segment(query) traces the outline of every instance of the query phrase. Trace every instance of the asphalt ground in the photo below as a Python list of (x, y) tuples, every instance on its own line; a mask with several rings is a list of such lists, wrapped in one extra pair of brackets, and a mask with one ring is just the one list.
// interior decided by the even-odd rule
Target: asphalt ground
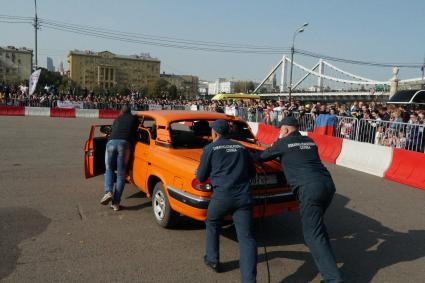
[[(154, 220), (150, 201), (132, 185), (126, 186), (122, 203), (126, 208), (118, 213), (98, 203), (102, 194), (103, 178), (99, 177), (85, 180), (83, 170), (83, 145), (89, 133), (90, 124), (108, 122), (95, 119), (65, 119), (42, 117), (0, 117), (0, 282), (9, 282), (239, 282), (238, 256), (239, 252), (233, 226), (224, 227), (221, 239), (221, 259), (224, 269), (224, 273), (216, 274), (206, 268), (203, 263), (205, 233), (203, 223), (184, 218), (180, 227), (173, 230), (166, 230), (158, 226)], [(347, 282), (425, 282), (425, 192), (363, 173), (327, 164), (334, 178), (337, 188), (337, 193), (327, 213), (326, 222), (338, 262)], [(272, 282), (319, 282), (320, 278), (308, 250), (304, 244), (298, 212), (292, 212), (266, 219), (263, 223), (256, 223), (256, 233), (259, 245), (258, 282), (267, 282), (267, 272), (263, 245), (267, 246)]]

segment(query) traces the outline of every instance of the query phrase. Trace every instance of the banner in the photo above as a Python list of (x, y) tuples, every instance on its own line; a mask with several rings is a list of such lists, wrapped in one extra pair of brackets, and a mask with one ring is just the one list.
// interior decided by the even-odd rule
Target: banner
[(33, 94), (35, 90), (40, 76), (41, 70), (41, 69), (34, 71), (31, 75), (29, 79), (29, 95), (31, 95)]
[(224, 113), (227, 115), (236, 116), (236, 108), (233, 106), (226, 106), (225, 109)]
[(70, 109), (72, 108), (79, 109), (83, 109), (83, 102), (65, 101), (57, 101), (57, 107), (60, 108), (66, 108)]
[(149, 110), (161, 110), (163, 109), (162, 106), (163, 105), (153, 104), (149, 104)]

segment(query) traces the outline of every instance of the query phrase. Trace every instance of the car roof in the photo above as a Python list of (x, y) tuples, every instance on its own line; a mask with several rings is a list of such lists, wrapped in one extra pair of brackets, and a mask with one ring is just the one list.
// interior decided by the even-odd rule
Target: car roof
[(401, 90), (403, 91), (398, 91), (392, 96), (388, 102), (388, 103), (393, 104), (416, 104), (420, 105), (421, 104), (425, 104), (425, 90)]
[(151, 111), (139, 111), (136, 115), (140, 117), (146, 115), (151, 117), (155, 119), (158, 124), (162, 124), (164, 125), (168, 124), (173, 121), (205, 119), (210, 120), (224, 119), (225, 120), (242, 120), (237, 117), (220, 113), (214, 112), (200, 111), (178, 110), (155, 110)]
[(211, 99), (214, 100), (228, 100), (249, 99), (260, 99), (260, 96), (256, 95), (256, 94), (238, 93), (229, 93), (231, 94), (225, 93), (220, 93), (222, 94), (217, 94)]

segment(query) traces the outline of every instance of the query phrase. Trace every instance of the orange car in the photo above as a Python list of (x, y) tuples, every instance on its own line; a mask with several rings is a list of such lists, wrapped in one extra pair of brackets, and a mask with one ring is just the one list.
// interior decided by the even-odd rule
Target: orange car
[[(236, 117), (210, 112), (184, 111), (172, 111), (162, 110), (156, 111), (137, 112), (140, 122), (137, 142), (135, 143), (130, 168), (130, 181), (148, 196), (152, 198), (153, 213), (158, 224), (164, 227), (169, 227), (175, 225), (179, 215), (184, 215), (201, 221), (205, 220), (207, 209), (212, 192), (212, 187), (209, 182), (201, 183), (196, 179), (195, 172), (199, 164), (203, 147), (212, 141), (211, 132), (209, 125), (213, 120), (222, 119), (227, 120), (230, 125), (230, 138), (239, 142), (253, 152), (265, 149), (258, 144), (247, 123)], [(294, 210), (298, 209), (298, 203), (287, 184), (280, 163), (275, 161), (257, 164), (257, 173), (251, 181), (253, 197), (255, 201), (254, 217), (259, 217), (277, 214), (287, 210)], [(89, 138), (85, 145), (85, 174), (87, 178), (102, 174), (105, 170), (105, 148), (107, 141), (106, 126), (94, 125), (91, 129)]]

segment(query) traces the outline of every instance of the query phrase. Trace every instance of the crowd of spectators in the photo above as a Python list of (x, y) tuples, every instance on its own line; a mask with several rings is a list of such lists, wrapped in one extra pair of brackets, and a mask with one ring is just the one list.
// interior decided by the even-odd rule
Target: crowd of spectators
[(239, 116), (248, 121), (261, 122), (271, 125), (277, 125), (281, 119), (289, 115), (297, 115), (304, 130), (312, 130), (315, 118), (320, 114), (337, 115), (336, 135), (345, 138), (382, 145), (421, 151), (424, 149), (424, 136), (425, 111), (410, 109), (406, 107), (374, 102), (366, 102), (358, 101), (347, 103), (325, 103), (321, 102), (311, 103), (305, 103), (297, 101), (288, 102), (283, 100), (242, 100), (214, 101), (207, 99), (188, 99), (181, 97), (177, 99), (170, 99), (165, 96), (156, 98), (146, 97), (138, 93), (132, 93), (127, 95), (86, 93), (85, 95), (76, 95), (71, 92), (61, 93), (47, 89), (32, 95), (27, 95), (27, 89), (3, 87), (0, 90), (0, 105), (32, 106), (39, 107), (56, 107), (61, 102), (75, 103), (76, 107), (91, 109), (120, 109), (122, 104), (130, 104), (133, 110), (143, 110), (164, 108), (169, 109), (192, 109), (221, 112)]

